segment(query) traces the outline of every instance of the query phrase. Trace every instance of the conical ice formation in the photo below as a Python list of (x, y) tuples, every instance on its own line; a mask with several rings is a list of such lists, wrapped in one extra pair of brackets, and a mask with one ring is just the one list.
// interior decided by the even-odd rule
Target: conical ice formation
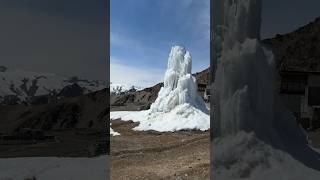
[(137, 112), (111, 112), (111, 119), (121, 119), (125, 121), (131, 120), (135, 122), (140, 122), (139, 126), (135, 127), (134, 130), (153, 130), (162, 132), (165, 131), (176, 131), (186, 129), (191, 129), (208, 130), (210, 127), (210, 120), (208, 111), (203, 100), (198, 94), (196, 79), (191, 75), (192, 63), (192, 59), (190, 53), (180, 46), (173, 46), (168, 59), (168, 64), (164, 79), (164, 85), (159, 92), (156, 100), (151, 106), (149, 110)]
[(207, 112), (204, 102), (198, 94), (197, 89), (197, 84), (195, 78), (191, 75), (192, 63), (192, 59), (190, 53), (186, 51), (184, 47), (178, 46), (173, 46), (170, 53), (168, 61), (168, 66), (165, 74), (164, 81), (164, 87), (160, 91), (156, 100), (151, 106), (150, 111), (151, 113), (160, 112), (169, 112), (179, 105), (188, 104), (204, 112)]

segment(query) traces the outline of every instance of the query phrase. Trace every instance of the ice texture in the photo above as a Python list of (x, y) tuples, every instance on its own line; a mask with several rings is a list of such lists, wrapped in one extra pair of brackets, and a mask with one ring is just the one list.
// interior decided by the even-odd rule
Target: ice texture
[(260, 36), (261, 10), (261, 0), (239, 0), (235, 1), (225, 0), (224, 3), (223, 26), (223, 30), (220, 34), (216, 33), (222, 44), (221, 48), (217, 48), (219, 56), (217, 63), (213, 88), (214, 92), (212, 102), (213, 116), (213, 128), (214, 140), (212, 146), (214, 152), (212, 161), (212, 165), (213, 178), (230, 180), (239, 179), (284, 179), (288, 180), (299, 179), (316, 179), (320, 178), (320, 157), (318, 153), (308, 146), (306, 136), (301, 129), (293, 115), (280, 102), (274, 85), (276, 72), (272, 52), (263, 47), (259, 40)]
[(179, 105), (185, 104), (189, 104), (193, 107), (202, 110), (203, 112), (207, 112), (204, 101), (202, 99), (198, 94), (197, 89), (197, 84), (195, 78), (191, 74), (192, 63), (192, 59), (190, 53), (186, 51), (184, 47), (178, 46), (173, 46), (170, 53), (168, 61), (168, 66), (164, 78), (164, 85), (159, 92), (157, 98), (150, 108), (150, 113), (161, 112), (169, 112)]
[(151, 106), (149, 110), (136, 112), (129, 111), (111, 112), (111, 119), (120, 119), (126, 121), (130, 121), (139, 122), (139, 125), (133, 129), (136, 130), (143, 131), (148, 130), (153, 130), (161, 132), (170, 131), (175, 131), (187, 129), (196, 129), (204, 131), (210, 129), (210, 124), (209, 113), (203, 100), (198, 94), (197, 87), (197, 82), (191, 73), (192, 67), (192, 59), (190, 54), (183, 46), (173, 46), (169, 55), (167, 68), (164, 79), (164, 87), (161, 88), (155, 101)]

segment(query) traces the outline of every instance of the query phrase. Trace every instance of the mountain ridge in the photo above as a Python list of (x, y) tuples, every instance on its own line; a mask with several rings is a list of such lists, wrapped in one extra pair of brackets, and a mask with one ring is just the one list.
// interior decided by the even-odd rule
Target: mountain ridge
[(73, 77), (68, 77), (55, 74), (51, 73), (41, 73), (29, 71), (17, 70), (13, 70), (9, 69), (4, 66), (1, 66), (0, 70), (0, 104), (20, 104), (22, 103), (29, 104), (33, 102), (34, 98), (45, 97), (54, 97), (58, 95), (63, 89), (69, 86), (76, 84), (81, 87), (84, 94), (92, 92), (106, 88), (106, 83), (102, 81), (81, 79), (75, 76)]
[(266, 39), (261, 42), (270, 47), (275, 55), (277, 68), (280, 71), (303, 71), (307, 72), (314, 71), (320, 71), (320, 16), (313, 21), (289, 33), (280, 35), (278, 33), (275, 37)]

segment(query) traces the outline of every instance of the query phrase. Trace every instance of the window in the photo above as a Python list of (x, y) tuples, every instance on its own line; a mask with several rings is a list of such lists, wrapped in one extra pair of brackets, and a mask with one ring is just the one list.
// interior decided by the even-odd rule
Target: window
[(297, 76), (295, 77), (282, 77), (281, 84), (281, 93), (290, 94), (304, 94), (305, 91), (306, 81), (304, 78)]
[(320, 87), (308, 87), (308, 105), (313, 106), (320, 106)]

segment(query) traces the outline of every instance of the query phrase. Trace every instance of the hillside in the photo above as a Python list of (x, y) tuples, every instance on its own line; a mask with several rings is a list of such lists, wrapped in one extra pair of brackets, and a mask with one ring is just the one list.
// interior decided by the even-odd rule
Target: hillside
[(106, 121), (108, 112), (108, 103), (107, 88), (102, 90), (76, 97), (64, 98), (57, 101), (42, 105), (31, 106), (19, 105), (4, 105), (0, 106), (0, 112), (1, 116), (0, 123), (0, 132), (12, 132), (18, 129), (25, 128), (49, 130), (77, 128), (83, 128), (104, 129), (106, 125)]
[[(108, 139), (109, 131), (107, 127), (107, 121), (109, 117), (109, 107), (108, 88), (98, 91), (76, 97), (67, 97), (42, 105), (30, 105), (28, 106), (20, 104), (16, 105), (0, 105), (0, 157), (20, 157), (33, 156), (46, 157), (50, 156), (77, 157), (86, 157), (95, 156), (108, 153), (109, 146)], [(54, 137), (49, 140), (44, 137)], [(36, 137), (31, 134), (37, 133)]]
[(272, 38), (263, 40), (263, 44), (264, 43), (272, 48), (276, 56), (277, 67), (280, 71), (284, 70), (289, 71), (320, 71), (320, 16), (312, 22), (290, 33), (281, 35), (279, 34)]

